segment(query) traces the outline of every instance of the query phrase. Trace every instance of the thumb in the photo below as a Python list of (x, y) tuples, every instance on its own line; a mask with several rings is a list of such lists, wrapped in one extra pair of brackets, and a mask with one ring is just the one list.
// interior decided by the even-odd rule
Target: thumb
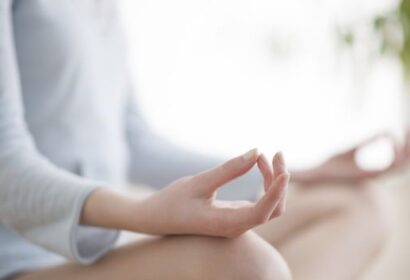
[(218, 188), (232, 180), (244, 174), (250, 170), (255, 164), (259, 156), (258, 150), (255, 148), (246, 153), (245, 154), (232, 159), (213, 169), (208, 170), (198, 174), (192, 178), (193, 182), (199, 189), (205, 193), (211, 193), (217, 190)]

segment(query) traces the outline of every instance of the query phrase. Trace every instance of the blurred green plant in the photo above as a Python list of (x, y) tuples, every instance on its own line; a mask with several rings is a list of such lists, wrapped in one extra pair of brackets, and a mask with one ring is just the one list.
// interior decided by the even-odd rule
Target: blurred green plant
[(398, 54), (401, 60), (404, 70), (406, 79), (409, 79), (410, 63), (410, 0), (402, 0), (397, 11), (401, 26), (403, 36), (403, 40), (402, 45), (397, 54)]
[[(380, 14), (373, 18), (371, 23), (373, 31), (378, 39), (379, 45), (378, 50), (379, 54), (393, 54), (401, 63), (403, 71), (404, 77), (407, 81), (410, 81), (410, 0), (401, 0), (395, 10), (386, 12), (385, 14)], [(356, 44), (358, 35), (355, 28), (346, 28), (342, 31), (338, 30), (340, 38), (344, 45), (352, 47)]]

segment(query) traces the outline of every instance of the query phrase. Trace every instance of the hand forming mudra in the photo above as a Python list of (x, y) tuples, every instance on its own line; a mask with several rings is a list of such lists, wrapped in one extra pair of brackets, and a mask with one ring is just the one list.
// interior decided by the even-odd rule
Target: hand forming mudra
[[(281, 153), (276, 154), (273, 160), (273, 170), (265, 156), (260, 154), (254, 149), (243, 155), (230, 160), (215, 168), (195, 175), (181, 178), (173, 182), (162, 190), (142, 201), (132, 193), (120, 194), (108, 189), (101, 189), (91, 194), (84, 208), (82, 222), (86, 224), (116, 228), (157, 235), (182, 234), (192, 234), (225, 237), (235, 237), (282, 214), (285, 208), (286, 192), (290, 176), (287, 170)], [(247, 201), (224, 201), (216, 200), (216, 191), (225, 184), (249, 171), (256, 163), (263, 176), (265, 191), (264, 195), (255, 203)]]

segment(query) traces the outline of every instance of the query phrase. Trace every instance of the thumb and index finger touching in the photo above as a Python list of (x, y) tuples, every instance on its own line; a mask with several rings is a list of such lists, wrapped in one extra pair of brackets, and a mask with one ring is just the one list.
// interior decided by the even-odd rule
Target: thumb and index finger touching
[[(207, 195), (212, 194), (219, 188), (234, 179), (244, 174), (257, 164), (260, 171), (264, 179), (265, 193), (259, 200), (250, 207), (241, 207), (234, 209), (229, 209), (229, 215), (225, 215), (225, 218), (232, 221), (236, 221), (240, 224), (247, 224), (244, 226), (251, 226), (255, 224), (263, 223), (283, 212), (285, 206), (286, 192), (289, 180), (289, 174), (287, 170), (281, 153), (276, 154), (272, 162), (271, 166), (264, 155), (258, 153), (257, 149), (254, 149), (241, 156), (236, 157), (213, 169), (205, 171), (194, 176), (195, 184), (200, 192)], [(227, 214), (226, 210), (224, 213)]]
[[(259, 154), (258, 149), (253, 149), (242, 155), (234, 158), (215, 168), (200, 173), (194, 177), (195, 183), (201, 191), (207, 194), (212, 193), (227, 183), (248, 172), (256, 163), (262, 175), (264, 180), (265, 195), (259, 200), (255, 206), (262, 209), (268, 209), (274, 206), (274, 202), (278, 200), (281, 209), (283, 209), (285, 204), (285, 195), (286, 189), (289, 179), (289, 174), (286, 167), (282, 152), (277, 153), (274, 157), (271, 165), (263, 154)], [(273, 212), (274, 209), (268, 210)]]
[(287, 191), (287, 187), (290, 177), (289, 173), (286, 166), (282, 152), (278, 152), (273, 158), (272, 162), (273, 170), (271, 167), (267, 159), (263, 154), (259, 157), (258, 162), (258, 166), (264, 178), (265, 196), (269, 197), (269, 193), (275, 193), (276, 197), (272, 198), (274, 202), (278, 202), (271, 212), (270, 218), (274, 218), (284, 212), (286, 207)]
[(196, 175), (195, 178), (197, 182), (196, 183), (210, 191), (214, 191), (225, 184), (245, 174), (256, 164), (257, 164), (264, 178), (265, 191), (272, 184), (273, 180), (283, 173), (287, 172), (282, 153), (278, 152), (273, 159), (273, 164), (274, 170), (272, 170), (271, 166), (266, 158), (265, 154), (260, 154), (256, 148), (255, 148), (242, 155), (229, 160), (215, 168), (207, 170)]

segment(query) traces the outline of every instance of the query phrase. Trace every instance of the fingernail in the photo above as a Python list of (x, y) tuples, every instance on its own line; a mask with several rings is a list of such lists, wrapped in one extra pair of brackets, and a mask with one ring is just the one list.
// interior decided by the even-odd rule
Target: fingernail
[(277, 154), (277, 155), (278, 162), (284, 169), (286, 166), (284, 159), (284, 158), (283, 154), (280, 150)]
[(258, 156), (258, 150), (259, 149), (255, 148), (249, 151), (245, 154), (244, 153), (243, 158), (245, 161), (249, 161), (253, 159)]

